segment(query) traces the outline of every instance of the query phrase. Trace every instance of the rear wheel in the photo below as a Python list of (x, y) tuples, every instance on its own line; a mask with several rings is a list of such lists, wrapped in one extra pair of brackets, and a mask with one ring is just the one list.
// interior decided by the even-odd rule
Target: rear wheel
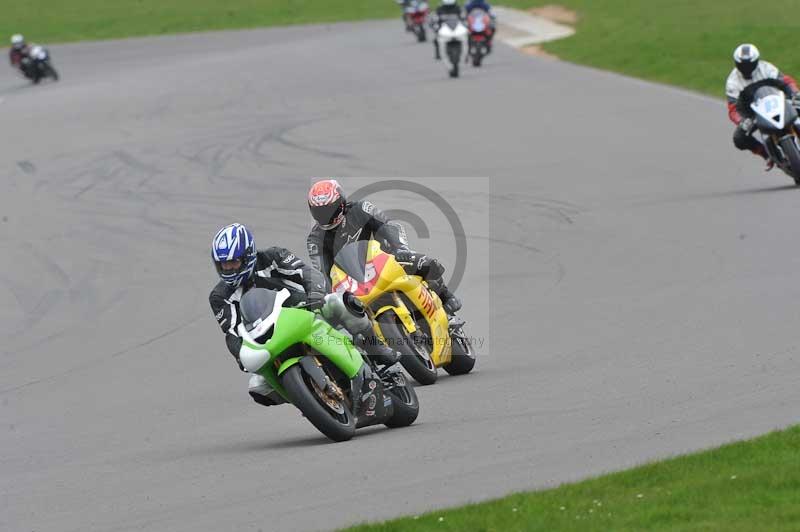
[(417, 28), (417, 36), (418, 42), (426, 42), (427, 38), (427, 36), (425, 28), (423, 25), (418, 25)]
[(480, 67), (482, 62), (482, 55), (480, 51), (476, 51), (472, 58), (472, 63), (474, 67)]
[(282, 383), (293, 403), (316, 428), (330, 439), (338, 442), (350, 440), (355, 433), (356, 421), (340, 390), (336, 392), (327, 390), (320, 390), (316, 384), (302, 369), (301, 365), (297, 364), (290, 368), (283, 374)]
[(474, 367), (476, 361), (476, 357), (471, 340), (465, 335), (462, 329), (458, 329), (451, 334), (452, 342), (452, 358), (451, 362), (443, 367), (448, 374), (453, 375), (461, 375), (469, 373)]
[(435, 383), (437, 379), (437, 370), (430, 357), (430, 352), (427, 346), (408, 336), (402, 326), (398, 323), (394, 314), (387, 313), (380, 316), (378, 320), (382, 334), (388, 345), (401, 353), (400, 363), (413, 378), (422, 385), (429, 385)]
[(417, 419), (419, 411), (419, 405), (417, 396), (414, 389), (406, 382), (403, 374), (399, 372), (392, 377), (396, 386), (390, 390), (384, 392), (391, 396), (393, 403), (393, 415), (384, 424), (390, 428), (396, 428), (409, 426)]

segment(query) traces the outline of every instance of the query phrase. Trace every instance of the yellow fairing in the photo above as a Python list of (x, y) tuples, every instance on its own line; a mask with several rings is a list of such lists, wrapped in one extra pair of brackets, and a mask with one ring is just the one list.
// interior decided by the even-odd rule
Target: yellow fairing
[[(403, 294), (406, 298), (424, 318), (431, 332), (433, 343), (431, 360), (436, 367), (448, 364), (452, 358), (452, 349), (447, 316), (440, 299), (419, 276), (408, 275), (393, 256), (384, 252), (377, 241), (370, 241), (368, 249), (367, 264), (377, 264), (384, 262), (383, 267), (372, 285), (359, 285), (363, 289), (351, 290), (376, 318), (387, 311), (392, 311), (397, 315), (408, 333), (414, 333), (418, 327), (414, 320), (414, 313), (409, 310), (399, 294)], [(348, 275), (342, 270), (334, 265), (331, 271), (331, 277), (334, 287), (347, 283)], [(374, 305), (378, 299), (387, 294), (392, 296), (392, 304), (384, 299), (378, 308)], [(376, 333), (383, 339), (377, 320), (375, 324)]]

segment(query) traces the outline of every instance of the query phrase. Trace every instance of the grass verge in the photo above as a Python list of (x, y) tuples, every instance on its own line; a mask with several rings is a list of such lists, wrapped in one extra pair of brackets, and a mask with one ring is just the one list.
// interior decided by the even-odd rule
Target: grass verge
[(733, 67), (732, 54), (736, 45), (742, 42), (752, 42), (760, 48), (763, 58), (774, 63), (784, 72), (800, 75), (800, 58), (793, 46), (798, 29), (796, 0), (771, 0), (754, 3), (750, 0), (557, 0), (550, 2), (539, 0), (538, 4), (556, 3), (577, 11), (579, 16), (576, 36), (547, 44), (543, 48), (566, 60), (656, 81), (686, 87), (719, 97), (723, 97), (725, 79)]
[(759, 530), (781, 531), (797, 530), (800, 522), (800, 458), (800, 425), (752, 440), (730, 444), (716, 449), (645, 465), (637, 468), (543, 491), (517, 494), (495, 501), (372, 525), (351, 527), (348, 532), (493, 531), (665, 531), (669, 530), (741, 532)]

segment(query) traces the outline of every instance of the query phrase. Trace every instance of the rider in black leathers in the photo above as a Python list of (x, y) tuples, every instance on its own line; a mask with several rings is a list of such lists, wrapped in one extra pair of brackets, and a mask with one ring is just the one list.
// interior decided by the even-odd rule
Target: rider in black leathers
[(374, 239), (379, 242), (384, 250), (393, 254), (409, 273), (420, 275), (439, 296), (446, 311), (452, 315), (462, 307), (460, 300), (450, 291), (443, 281), (442, 276), (445, 270), (439, 261), (426, 255), (410, 250), (404, 228), (401, 224), (387, 220), (385, 215), (370, 202), (365, 200), (348, 203), (338, 182), (334, 180), (324, 180), (316, 183), (309, 193), (309, 208), (317, 223), (313, 227), (307, 239), (308, 253), (313, 265), (325, 275), (329, 276), (335, 256), (346, 244), (358, 241)]
[[(325, 277), (316, 269), (306, 264), (289, 250), (279, 247), (272, 247), (256, 251), (251, 232), (239, 224), (233, 224), (218, 231), (212, 246), (212, 257), (221, 278), (210, 293), (209, 300), (212, 311), (225, 336), (227, 346), (242, 371), (246, 371), (238, 358), (243, 341), (236, 328), (241, 322), (239, 303), (244, 293), (254, 287), (276, 290), (288, 289), (292, 296), (283, 305), (292, 306), (302, 303), (320, 303), (322, 316), (335, 325), (342, 325), (375, 362), (388, 366), (393, 364), (399, 359), (397, 353), (383, 344), (376, 335), (360, 303), (352, 294), (327, 294)], [(284, 402), (281, 396), (272, 390), (262, 376), (255, 374), (250, 378), (249, 393), (257, 403), (267, 406)], [(229, 274), (221, 265), (235, 261), (242, 264), (235, 274)], [(244, 242), (240, 253), (232, 247), (231, 242)]]

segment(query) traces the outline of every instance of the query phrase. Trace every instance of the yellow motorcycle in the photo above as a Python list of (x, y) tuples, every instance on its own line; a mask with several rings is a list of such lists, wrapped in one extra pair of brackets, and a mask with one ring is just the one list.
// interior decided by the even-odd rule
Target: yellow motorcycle
[(433, 384), (437, 378), (437, 367), (443, 367), (451, 376), (469, 373), (475, 365), (475, 354), (471, 341), (465, 334), (463, 328), (465, 322), (457, 317), (448, 317), (437, 294), (428, 288), (427, 284), (420, 276), (407, 274), (402, 265), (390, 254), (383, 251), (376, 240), (354, 242), (344, 246), (336, 256), (330, 274), (334, 291), (340, 293), (348, 291), (354, 294), (364, 305), (375, 324), (376, 334), (391, 347), (401, 353), (401, 364), (415, 380), (424, 385)]

